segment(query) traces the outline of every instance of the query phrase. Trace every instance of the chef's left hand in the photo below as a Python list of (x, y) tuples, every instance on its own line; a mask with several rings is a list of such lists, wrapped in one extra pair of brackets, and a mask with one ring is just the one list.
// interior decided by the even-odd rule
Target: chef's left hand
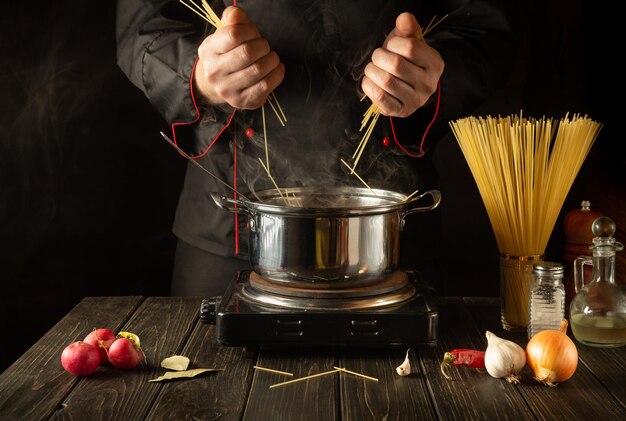
[(370, 63), (366, 66), (361, 84), (363, 91), (380, 109), (383, 115), (398, 117), (406, 117), (412, 114), (419, 108), (424, 105), (437, 88), (438, 81), (444, 70), (444, 63), (439, 53), (428, 45), (422, 36), (422, 30), (415, 17), (410, 13), (401, 13), (396, 20), (396, 25), (392, 32), (388, 35), (382, 47), (378, 48), (373, 52)]

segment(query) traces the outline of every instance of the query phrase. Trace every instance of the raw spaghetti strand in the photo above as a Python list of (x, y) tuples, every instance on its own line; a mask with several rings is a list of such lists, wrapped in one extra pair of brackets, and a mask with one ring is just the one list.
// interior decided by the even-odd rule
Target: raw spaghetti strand
[(341, 163), (343, 163), (347, 168), (351, 170), (351, 173), (355, 175), (356, 176), (358, 180), (362, 182), (366, 188), (370, 190), (370, 192), (376, 196), (378, 196), (378, 194), (363, 180), (345, 160), (341, 159), (340, 158)]
[[(286, 115), (285, 115), (283, 110), (282, 109), (274, 92), (271, 92), (270, 94), (271, 100), (273, 100), (275, 102), (276, 106), (277, 107), (280, 114), (280, 118), (281, 116), (283, 121), (285, 124), (287, 121)], [(284, 123), (283, 126), (285, 125)]]
[(551, 118), (525, 118), (521, 114), (504, 117), (469, 117), (450, 122), (451, 127), (476, 183), (493, 229), (501, 256), (502, 317), (505, 328), (524, 328), (527, 322), (530, 272), (533, 262), (542, 258), (562, 206), (573, 183), (601, 128), (601, 124), (584, 116), (574, 115), (571, 119), (568, 115), (556, 122)]
[(267, 167), (261, 158), (259, 157), (258, 159), (261, 165), (266, 172), (266, 173), (268, 177), (271, 181), (286, 205), (290, 207), (290, 200), (288, 196), (285, 196), (281, 190)]
[(264, 139), (265, 156), (266, 160), (265, 162), (266, 166), (266, 170), (269, 176), (270, 172), (269, 153), (268, 149), (266, 124), (264, 106), (263, 104), (261, 108), (262, 114), (263, 131)]

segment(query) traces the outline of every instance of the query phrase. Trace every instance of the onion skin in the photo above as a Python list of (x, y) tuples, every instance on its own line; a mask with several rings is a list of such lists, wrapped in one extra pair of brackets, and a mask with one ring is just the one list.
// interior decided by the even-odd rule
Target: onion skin
[(577, 368), (578, 360), (577, 348), (573, 342), (564, 332), (567, 328), (567, 322), (565, 319), (561, 325), (561, 330), (547, 330), (541, 331), (534, 335), (529, 341), (526, 348), (527, 364), (532, 370), (535, 375), (536, 380), (550, 386), (554, 387), (558, 383), (568, 380), (573, 375)]

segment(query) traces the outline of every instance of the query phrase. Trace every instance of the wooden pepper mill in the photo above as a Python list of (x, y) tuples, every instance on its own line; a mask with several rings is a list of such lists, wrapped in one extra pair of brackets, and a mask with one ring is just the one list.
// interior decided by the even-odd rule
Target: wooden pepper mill
[[(594, 235), (592, 231), (592, 225), (595, 219), (604, 214), (598, 211), (592, 211), (590, 201), (584, 200), (581, 203), (581, 208), (572, 210), (567, 213), (564, 219), (564, 230), (566, 238), (565, 251), (564, 249), (565, 271), (564, 284), (566, 292), (565, 308), (568, 309), (571, 301), (576, 294), (574, 284), (573, 267), (575, 259), (580, 256), (591, 256), (592, 254), (589, 247), (593, 241)], [(591, 266), (584, 265), (584, 278), (586, 282), (591, 281), (592, 271)]]

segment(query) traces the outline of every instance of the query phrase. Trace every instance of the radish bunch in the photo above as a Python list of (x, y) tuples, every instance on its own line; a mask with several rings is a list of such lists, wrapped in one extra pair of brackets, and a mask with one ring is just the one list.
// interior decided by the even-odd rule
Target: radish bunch
[(81, 341), (74, 342), (65, 348), (61, 355), (61, 363), (64, 369), (75, 376), (88, 376), (95, 372), (98, 366), (109, 362), (117, 368), (128, 369), (135, 368), (141, 361), (144, 355), (137, 335), (127, 332), (120, 332), (117, 336), (110, 329), (100, 328), (92, 331)]

